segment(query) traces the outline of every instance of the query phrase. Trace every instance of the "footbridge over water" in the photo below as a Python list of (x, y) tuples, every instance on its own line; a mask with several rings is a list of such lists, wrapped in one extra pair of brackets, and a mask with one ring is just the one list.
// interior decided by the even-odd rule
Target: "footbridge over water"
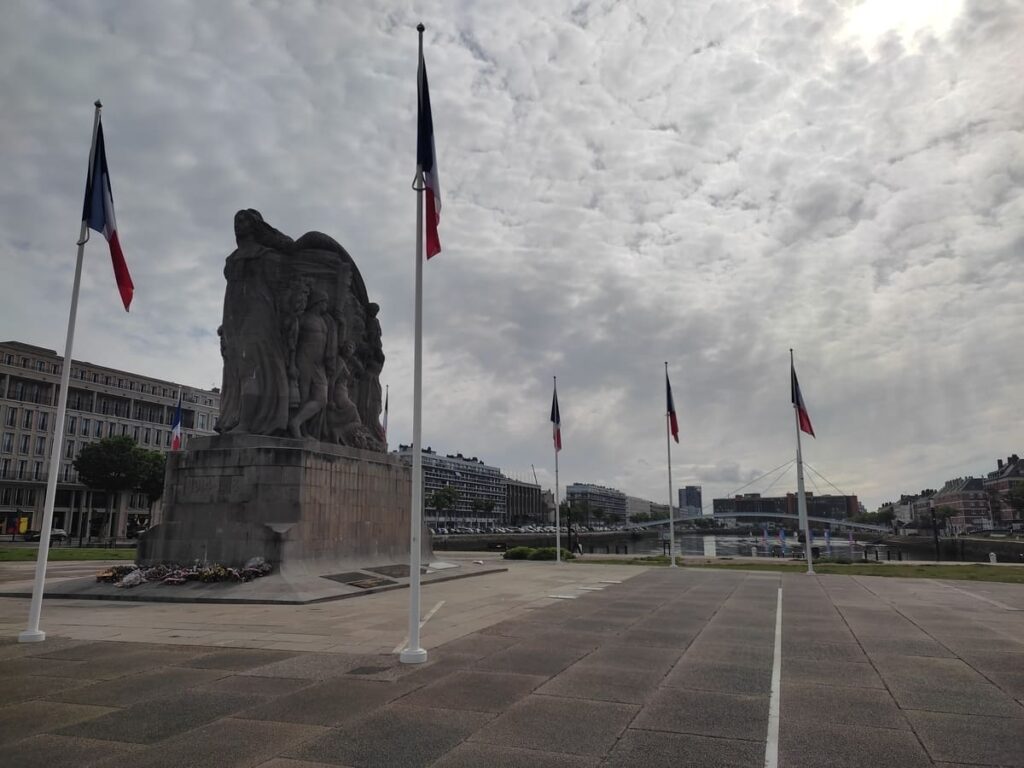
[[(799, 515), (790, 513), (748, 512), (730, 512), (718, 514), (706, 515), (699, 518), (689, 517), (677, 517), (673, 520), (677, 523), (691, 522), (696, 519), (729, 519), (752, 518), (773, 518), (799, 520)], [(891, 528), (887, 526), (853, 522), (848, 520), (840, 520), (809, 515), (808, 520), (812, 523), (833, 526), (839, 525), (857, 530), (861, 530), (882, 533), (891, 533)], [(669, 518), (636, 524), (636, 527), (649, 528), (669, 525)]]

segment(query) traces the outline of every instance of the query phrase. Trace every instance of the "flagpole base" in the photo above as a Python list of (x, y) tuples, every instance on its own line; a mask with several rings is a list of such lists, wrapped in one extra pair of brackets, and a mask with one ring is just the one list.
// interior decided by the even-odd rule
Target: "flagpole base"
[(420, 648), (407, 648), (400, 652), (399, 659), (401, 663), (410, 664), (418, 664), (425, 663), (428, 657), (427, 650)]
[(18, 640), (19, 643), (30, 643), (41, 642), (45, 640), (46, 636), (45, 632), (41, 630), (33, 630), (27, 629), (19, 633)]
[(815, 570), (811, 567), (809, 567), (806, 572), (807, 575), (815, 575)]

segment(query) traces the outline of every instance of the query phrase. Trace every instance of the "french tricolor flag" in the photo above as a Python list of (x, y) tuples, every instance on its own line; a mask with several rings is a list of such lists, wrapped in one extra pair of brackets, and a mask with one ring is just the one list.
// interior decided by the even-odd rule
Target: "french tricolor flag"
[(679, 431), (677, 416), (672, 390), (667, 371), (666, 369), (666, 385), (667, 407), (668, 425), (671, 435), (676, 443), (680, 441), (678, 435)]
[(551, 416), (553, 443), (555, 452), (558, 453), (562, 448), (562, 442), (560, 424), (560, 414), (557, 396), (557, 386), (555, 386), (553, 393), (553, 398), (551, 410)]
[(171, 451), (177, 451), (181, 450), (182, 444), (182, 396), (179, 392), (179, 400), (177, 405), (172, 423), (172, 430)]
[(418, 74), (418, 131), (417, 164), (422, 174), (425, 187), (426, 247), (426, 258), (428, 259), (442, 251), (438, 231), (441, 209), (441, 194), (436, 159), (436, 154), (426, 68), (421, 47)]
[(133, 297), (134, 287), (119, 241), (113, 203), (111, 187), (105, 151), (102, 124), (97, 125), (95, 145), (92, 152), (92, 164), (88, 172), (83, 211), (83, 221), (91, 229), (103, 234), (109, 245), (116, 282), (125, 310), (128, 311)]
[(815, 435), (807, 409), (803, 400), (795, 370), (791, 362), (791, 398), (793, 407), (796, 409), (799, 429), (815, 438)]

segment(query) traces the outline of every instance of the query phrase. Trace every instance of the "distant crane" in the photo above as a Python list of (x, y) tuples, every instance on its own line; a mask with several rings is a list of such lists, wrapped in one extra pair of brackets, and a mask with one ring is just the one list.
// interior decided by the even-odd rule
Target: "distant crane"
[(534, 466), (531, 462), (531, 470), (532, 470), (536, 486), (537, 485), (539, 485), (539, 481), (537, 477), (536, 471)]

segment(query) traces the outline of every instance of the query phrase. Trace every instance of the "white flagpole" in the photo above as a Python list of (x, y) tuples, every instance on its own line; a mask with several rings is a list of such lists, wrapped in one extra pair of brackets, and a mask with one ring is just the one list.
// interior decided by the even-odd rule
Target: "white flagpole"
[[(673, 502), (672, 496), (673, 490), (671, 468), (671, 440), (670, 436), (671, 428), (671, 415), (666, 409), (666, 441), (667, 457), (668, 479), (668, 500), (670, 547), (670, 557), (671, 567), (677, 567), (676, 561), (675, 548)], [(668, 377), (667, 360), (665, 364), (666, 388), (669, 386)]]
[[(85, 243), (88, 239), (88, 224), (83, 216), (78, 245), (77, 256), (58, 401), (58, 405), (51, 451), (43, 520), (38, 550), (31, 602), (27, 628), (19, 634), (18, 641), (24, 643), (45, 641), (46, 634), (39, 629), (58, 475), (62, 455), (67, 399), (72, 361), (72, 355)], [(89, 179), (92, 175), (97, 132), (102, 104), (98, 99), (95, 103), (94, 123), (89, 158)]]
[[(814, 574), (809, 523), (806, 505), (806, 501), (802, 460), (799, 411), (799, 402), (794, 402), (793, 404), (796, 427), (797, 449), (796, 457), (797, 463), (798, 498), (798, 521), (805, 533), (805, 548), (808, 574)], [(791, 377), (794, 370), (793, 363), (793, 350), (790, 348), (791, 362)]]
[[(414, 187), (416, 191), (416, 223), (414, 342), (413, 429), (412, 458), (412, 494), (410, 522), (410, 549), (409, 618), (408, 644), (400, 654), (400, 662), (413, 664), (427, 662), (427, 651), (420, 646), (420, 579), (423, 491), (421, 441), (422, 342), (423, 228), (423, 196), (424, 186), (422, 168), (417, 165)], [(417, 28), (419, 35), (419, 53), (418, 66), (422, 66), (424, 25), (419, 24)], [(418, 71), (417, 91), (420, 87), (421, 75)]]
[[(558, 446), (553, 440), (555, 467), (555, 517), (556, 539), (556, 562), (561, 563), (560, 550), (560, 516), (559, 483)], [(554, 385), (554, 396), (557, 402), (557, 376), (553, 377)], [(559, 411), (559, 423), (557, 428), (560, 432), (560, 408)]]

